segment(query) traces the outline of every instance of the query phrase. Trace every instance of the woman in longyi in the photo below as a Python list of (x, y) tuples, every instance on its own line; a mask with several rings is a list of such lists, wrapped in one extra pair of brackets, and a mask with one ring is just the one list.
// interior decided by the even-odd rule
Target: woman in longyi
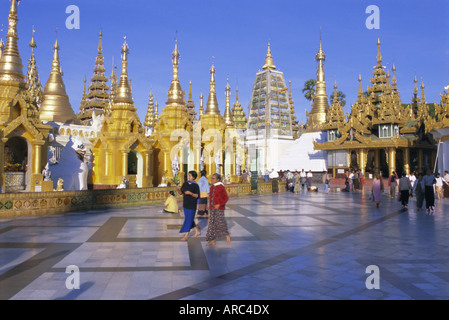
[(226, 242), (230, 244), (230, 236), (225, 218), (225, 206), (229, 198), (225, 188), (221, 180), (221, 176), (216, 173), (211, 177), (211, 181), (213, 185), (210, 188), (210, 199), (209, 216), (208, 227), (206, 235), (206, 241), (208, 241), (207, 245), (216, 245), (216, 239), (221, 237), (226, 236)]

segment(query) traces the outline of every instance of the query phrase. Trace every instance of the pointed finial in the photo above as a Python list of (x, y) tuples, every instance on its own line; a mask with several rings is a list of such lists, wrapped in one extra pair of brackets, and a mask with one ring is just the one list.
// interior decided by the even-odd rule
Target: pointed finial
[(272, 58), (271, 49), (271, 45), (269, 41), (267, 51), (265, 63), (263, 67), (264, 70), (270, 69), (271, 70), (275, 70), (276, 68), (276, 67)]
[(378, 65), (381, 65), (382, 60), (381, 49), (381, 45), (380, 38), (378, 38), (377, 45), (378, 46), (377, 61)]
[(34, 24), (33, 26), (32, 33), (32, 37), (29, 45), (32, 49), (37, 47), (34, 37), (34, 34), (36, 31), (34, 27)]
[(358, 78), (359, 84), (358, 95), (359, 99), (363, 94), (362, 83), (362, 78), (360, 73)]
[(332, 102), (336, 103), (338, 101), (338, 97), (337, 84), (336, 80), (335, 79), (334, 88), (334, 96), (333, 100), (335, 100)]
[(100, 54), (101, 54), (103, 49), (102, 46), (102, 37), (103, 35), (101, 30), (100, 29), (99, 37), (98, 52)]

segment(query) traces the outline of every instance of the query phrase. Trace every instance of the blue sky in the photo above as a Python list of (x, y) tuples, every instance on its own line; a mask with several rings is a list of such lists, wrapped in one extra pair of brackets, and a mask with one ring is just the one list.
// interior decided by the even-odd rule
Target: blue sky
[[(346, 95), (347, 111), (357, 98), (358, 77), (361, 73), (363, 90), (368, 86), (376, 60), (378, 36), (382, 43), (383, 64), (390, 69), (395, 63), (399, 89), (403, 103), (409, 103), (412, 97), (415, 74), (420, 84), (422, 78), (426, 86), (427, 102), (440, 102), (440, 95), (449, 81), (449, 4), (447, 0), (414, 1), (388, 0), (381, 1), (353, 0), (323, 1), (281, 0), (276, 1), (258, 0), (220, 1), (214, 0), (164, 1), (142, 0), (115, 1), (97, 0), (22, 0), (19, 6), (19, 46), (25, 73), (30, 51), (29, 44), (34, 24), (36, 31), (35, 37), (38, 47), (35, 52), (42, 83), (46, 83), (51, 68), (52, 50), (57, 34), (65, 85), (73, 110), (78, 113), (85, 76), (89, 82), (92, 77), (98, 42), (98, 32), (102, 29), (106, 72), (110, 76), (113, 60), (120, 70), (120, 50), (126, 34), (130, 50), (129, 63), (129, 75), (132, 80), (133, 97), (142, 123), (146, 113), (150, 88), (159, 104), (160, 113), (165, 104), (172, 75), (171, 55), (173, 51), (176, 32), (180, 54), (180, 77), (182, 89), (187, 93), (192, 80), (193, 97), (198, 110), (200, 92), (204, 94), (206, 103), (209, 86), (209, 72), (214, 55), (216, 71), (216, 88), (220, 109), (224, 112), (226, 80), (228, 76), (232, 90), (231, 103), (234, 103), (236, 86), (238, 85), (240, 101), (246, 114), (256, 73), (263, 66), (269, 41), (275, 65), (283, 72), (287, 83), (291, 80), (296, 112), (299, 121), (306, 121), (305, 110), (311, 111), (310, 104), (301, 93), (305, 80), (316, 77), (315, 56), (319, 47), (320, 26), (322, 30), (323, 48), (327, 57), (325, 68), (328, 95), (333, 91), (334, 80)], [(368, 5), (377, 5), (380, 11), (380, 29), (368, 30), (364, 24), (369, 15), (365, 12)], [(68, 5), (77, 5), (80, 11), (80, 29), (66, 29)], [(9, 1), (2, 0), (0, 6), (0, 23), (4, 25), (2, 35), (4, 39), (7, 30)]]

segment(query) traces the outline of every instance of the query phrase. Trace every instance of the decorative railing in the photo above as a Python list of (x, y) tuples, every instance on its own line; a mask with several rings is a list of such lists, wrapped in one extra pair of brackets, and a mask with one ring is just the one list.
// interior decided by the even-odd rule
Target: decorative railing
[[(159, 204), (168, 197), (170, 191), (175, 191), (176, 187), (159, 188), (118, 189), (106, 190), (63, 191), (24, 193), (18, 193), (0, 194), (0, 217), (31, 215), (59, 213), (74, 211), (136, 206), (156, 204)], [(225, 186), (229, 196), (233, 197), (251, 194), (251, 184), (247, 183), (227, 184)], [(263, 193), (271, 193), (271, 183), (259, 183), (258, 192)]]

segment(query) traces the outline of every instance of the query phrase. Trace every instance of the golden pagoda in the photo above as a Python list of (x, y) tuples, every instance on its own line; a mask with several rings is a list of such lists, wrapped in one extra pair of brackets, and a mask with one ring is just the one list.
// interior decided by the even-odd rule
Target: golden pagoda
[[(426, 133), (427, 124), (426, 117), (423, 112), (415, 114), (412, 105), (403, 106), (397, 86), (396, 67), (391, 68), (394, 76), (390, 77), (389, 71), (382, 65), (381, 44), (378, 38), (377, 63), (374, 69), (366, 97), (363, 93), (360, 75), (359, 80), (358, 100), (351, 106), (351, 112), (345, 121), (335, 91), (334, 96), (334, 102), (327, 115), (327, 120), (321, 127), (328, 132), (327, 142), (313, 144), (316, 150), (326, 150), (328, 154), (328, 166), (333, 172), (334, 176), (343, 176), (345, 169), (359, 169), (364, 173), (373, 173), (381, 172), (386, 177), (393, 171), (410, 173), (411, 171), (420, 170), (430, 166), (435, 161), (436, 149), (432, 136)], [(426, 106), (420, 105), (421, 110), (427, 110)], [(418, 102), (414, 98), (413, 103)]]
[(131, 188), (136, 187), (152, 187), (152, 172), (150, 164), (152, 157), (152, 146), (153, 140), (145, 136), (143, 128), (134, 106), (131, 89), (129, 82), (127, 66), (128, 60), (129, 48), (125, 38), (122, 48), (122, 68), (119, 85), (116, 89), (116, 94), (112, 103), (110, 115), (105, 116), (99, 137), (92, 139), (93, 167), (92, 179), (94, 189), (102, 189), (115, 188), (121, 183), (123, 176), (127, 179)]
[(316, 60), (318, 64), (317, 70), (316, 91), (313, 100), (312, 105), (312, 109), (310, 113), (306, 111), (306, 115), (308, 118), (306, 125), (306, 132), (315, 132), (322, 131), (321, 129), (322, 125), (326, 122), (326, 117), (329, 107), (328, 98), (326, 90), (326, 86), (324, 68), (324, 62), (326, 57), (324, 52), (322, 48), (322, 42), (320, 36), (320, 44), (318, 53), (316, 55)]
[(236, 88), (236, 100), (233, 106), (232, 111), (232, 120), (236, 128), (242, 130), (246, 131), (247, 127), (247, 121), (246, 116), (242, 107), (239, 101), (239, 90), (240, 89)]
[(172, 55), (173, 73), (171, 84), (168, 94), (168, 99), (154, 128), (153, 136), (155, 141), (154, 146), (154, 156), (153, 160), (154, 166), (158, 170), (154, 174), (153, 185), (158, 185), (162, 182), (162, 177), (173, 178), (172, 164), (178, 168), (178, 174), (182, 181), (187, 172), (194, 169), (194, 163), (192, 152), (190, 148), (186, 147), (189, 143), (191, 144), (193, 138), (191, 134), (193, 126), (192, 119), (186, 106), (184, 94), (180, 84), (179, 75), (179, 63), (180, 57), (176, 38), (175, 43), (175, 48)]
[(80, 106), (80, 113), (77, 115), (81, 122), (88, 124), (92, 119), (92, 113), (95, 112), (97, 116), (104, 114), (109, 105), (109, 100), (110, 96), (108, 92), (110, 88), (107, 84), (108, 78), (105, 76), (104, 59), (102, 52), (103, 49), (102, 44), (102, 32), (99, 33), (99, 41), (96, 60), (95, 62), (94, 73), (91, 79), (91, 83), (89, 87), (89, 91), (86, 95), (83, 91), (83, 99)]
[(157, 111), (154, 104), (154, 99), (153, 95), (152, 90), (150, 92), (148, 106), (144, 124), (144, 126), (146, 130), (147, 135), (151, 135), (152, 133), (157, 120), (157, 116), (156, 113)]
[(30, 91), (25, 80), (25, 76), (22, 71), (23, 68), (17, 42), (18, 42), (17, 25), (18, 20), (17, 16), (18, 0), (12, 0), (10, 5), (8, 31), (6, 37), (6, 43), (0, 61), (0, 187), (2, 192), (35, 191), (42, 187), (43, 180), (41, 172), (47, 160), (48, 134), (52, 128), (39, 122), (39, 113), (34, 90)]
[[(217, 173), (223, 174), (222, 167), (217, 168), (217, 163), (222, 164), (223, 162), (223, 157), (224, 135), (227, 125), (224, 118), (220, 113), (218, 106), (218, 102), (216, 94), (215, 79), (215, 67), (213, 63), (210, 70), (210, 88), (208, 98), (206, 105), (206, 109), (200, 120), (202, 142), (201, 143), (201, 154), (204, 159), (206, 171), (210, 174)], [(207, 144), (204, 141), (210, 141), (214, 139), (213, 143)]]
[(54, 46), (54, 51), (51, 71), (50, 72), (49, 78), (44, 88), (43, 101), (40, 107), (40, 119), (43, 121), (50, 121), (63, 123), (72, 121), (75, 119), (75, 115), (70, 103), (69, 100), (62, 77), (62, 75), (59, 57), (59, 47), (57, 39)]

